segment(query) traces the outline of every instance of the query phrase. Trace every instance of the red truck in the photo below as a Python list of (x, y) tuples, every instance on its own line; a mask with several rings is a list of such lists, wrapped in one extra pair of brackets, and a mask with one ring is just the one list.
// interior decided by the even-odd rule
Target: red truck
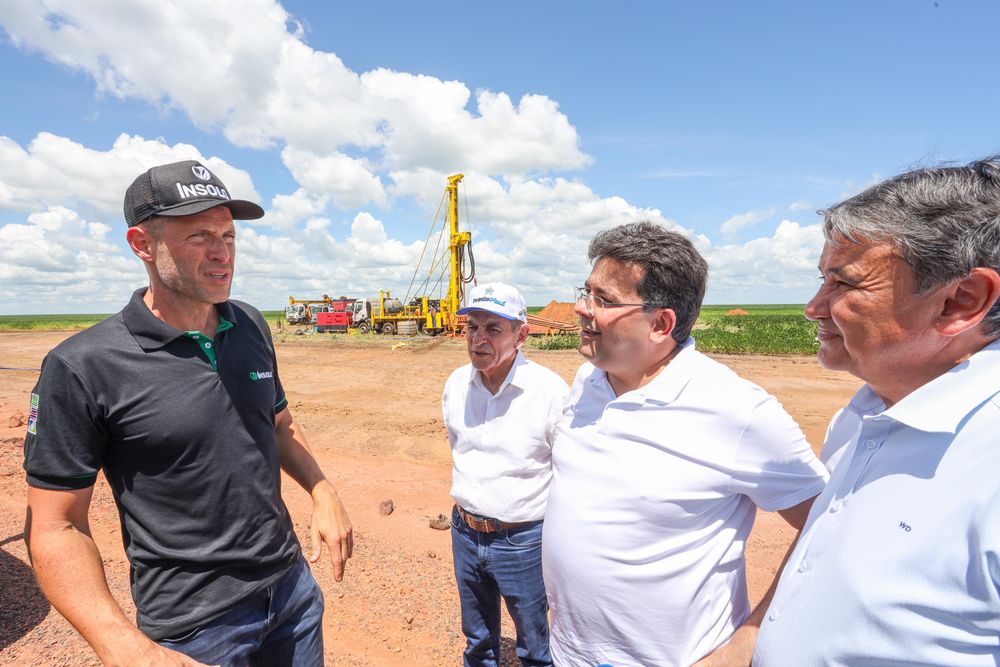
[(352, 315), (351, 311), (355, 299), (351, 298), (332, 299), (329, 303), (330, 310), (324, 312), (320, 312), (315, 315), (316, 329), (316, 333), (331, 332), (346, 332), (351, 325), (352, 321)]

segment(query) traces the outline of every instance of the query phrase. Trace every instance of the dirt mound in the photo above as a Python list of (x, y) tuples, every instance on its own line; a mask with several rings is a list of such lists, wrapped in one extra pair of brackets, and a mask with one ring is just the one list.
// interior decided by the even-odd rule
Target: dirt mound
[(577, 316), (573, 311), (575, 304), (560, 302), (553, 300), (544, 308), (536, 314), (539, 317), (551, 320), (576, 324), (577, 320)]
[(749, 311), (742, 309), (739, 308), (735, 309), (727, 310), (726, 315), (730, 315), (743, 316), (750, 315)]

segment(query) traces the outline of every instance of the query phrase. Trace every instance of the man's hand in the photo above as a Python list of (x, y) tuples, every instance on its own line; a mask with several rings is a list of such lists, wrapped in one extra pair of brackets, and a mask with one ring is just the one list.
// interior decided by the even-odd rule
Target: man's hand
[(313, 505), (313, 512), (311, 524), (311, 551), (307, 558), (310, 563), (317, 563), (321, 556), (323, 543), (327, 544), (333, 564), (335, 581), (342, 581), (346, 560), (351, 557), (353, 550), (353, 529), (346, 511), (337, 493), (329, 483), (324, 480), (316, 485), (312, 491)]
[[(102, 659), (106, 666), (135, 666), (139, 665), (153, 667), (210, 667), (179, 652), (171, 650), (147, 639), (136, 650), (128, 652), (124, 655), (113, 655)], [(217, 665), (213, 667), (221, 667)]]
[(750, 667), (754, 652), (758, 627), (751, 625), (744, 625), (736, 630), (729, 642), (719, 647), (696, 663), (691, 667)]

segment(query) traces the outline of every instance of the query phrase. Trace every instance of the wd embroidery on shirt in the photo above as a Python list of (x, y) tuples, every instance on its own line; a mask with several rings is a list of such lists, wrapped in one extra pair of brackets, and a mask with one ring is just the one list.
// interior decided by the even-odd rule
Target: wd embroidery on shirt
[(249, 374), (251, 380), (256, 381), (264, 379), (273, 378), (273, 373), (269, 371), (251, 371)]

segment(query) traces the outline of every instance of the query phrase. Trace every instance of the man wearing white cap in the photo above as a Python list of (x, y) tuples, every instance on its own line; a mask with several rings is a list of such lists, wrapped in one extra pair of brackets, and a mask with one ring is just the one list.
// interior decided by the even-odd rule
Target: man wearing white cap
[(442, 398), (443, 414), (453, 453), (453, 484), (452, 543), (455, 572), (461, 603), (463, 632), (468, 640), (463, 659), (466, 667), (498, 667), (500, 659), (500, 601), (502, 596), (516, 628), (516, 652), (522, 666), (552, 665), (548, 644), (548, 611), (541, 567), (541, 533), (551, 475), (551, 449), (554, 425), (560, 416), (568, 386), (557, 374), (526, 359), (521, 350), (529, 331), (524, 300), (516, 289), (501, 282), (480, 285), (470, 292), (468, 306), (457, 312), (468, 316), (466, 337), (471, 363), (454, 371), (446, 382)]

